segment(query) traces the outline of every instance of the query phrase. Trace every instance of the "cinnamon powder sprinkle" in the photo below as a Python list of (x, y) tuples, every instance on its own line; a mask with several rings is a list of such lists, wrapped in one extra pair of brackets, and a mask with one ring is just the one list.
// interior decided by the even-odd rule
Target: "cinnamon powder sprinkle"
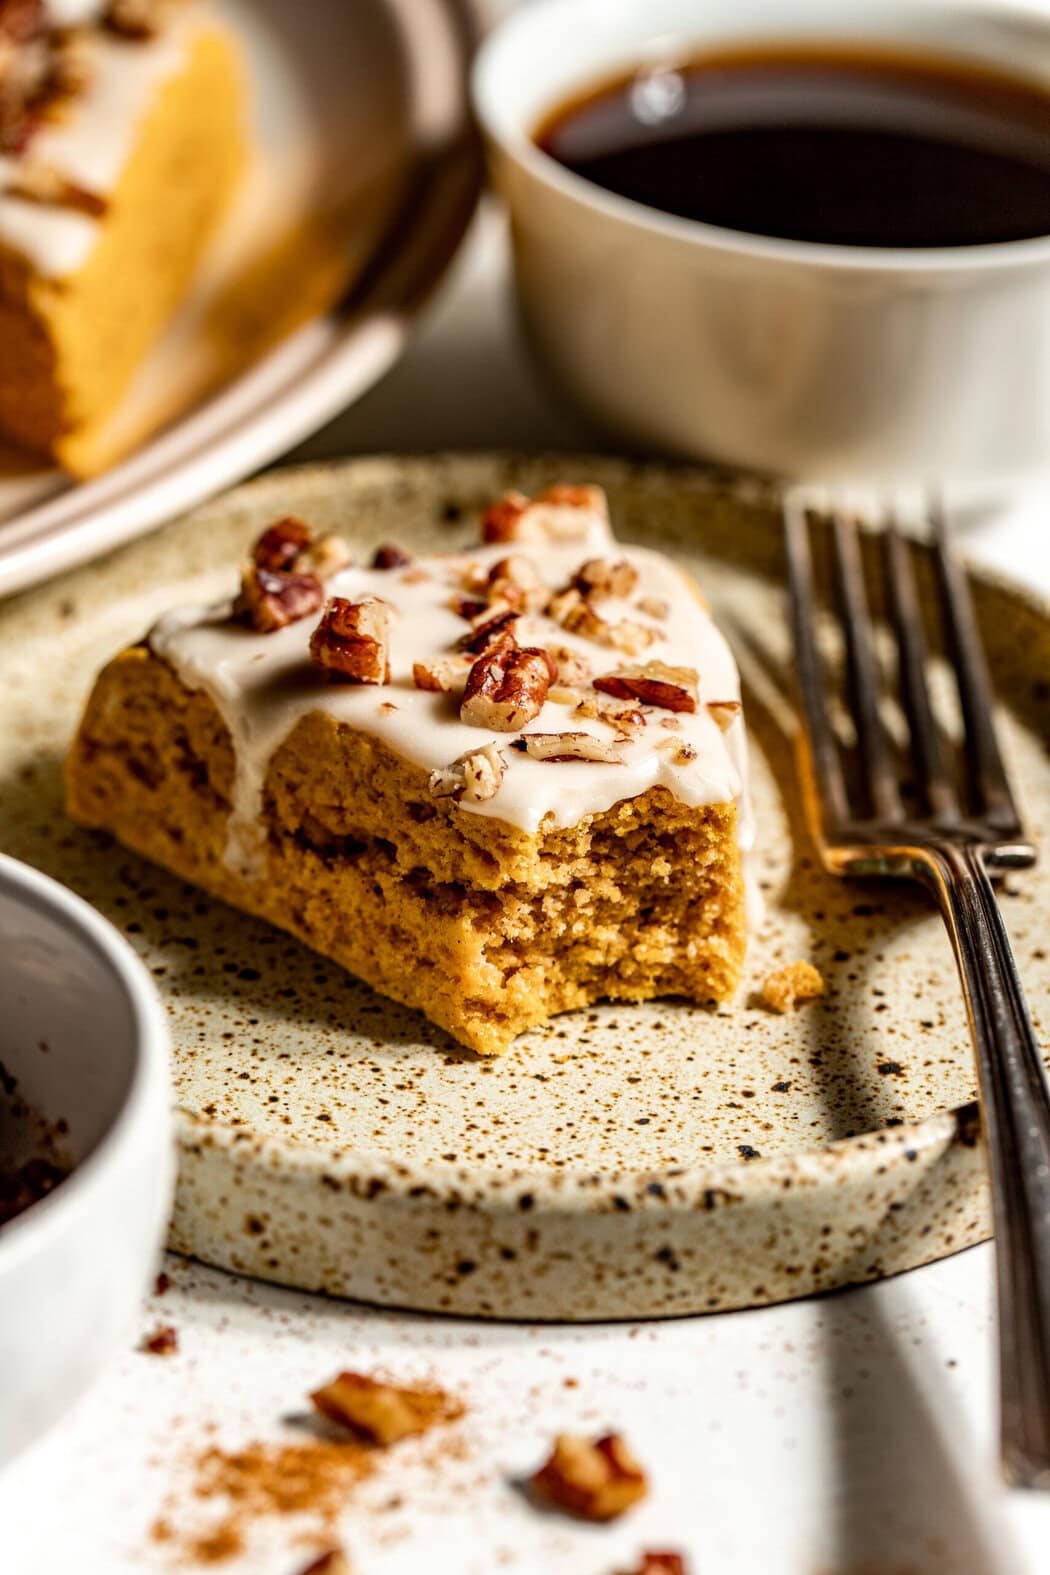
[(312, 1533), (330, 1534), (353, 1489), (373, 1473), (377, 1458), (376, 1450), (355, 1441), (338, 1442), (312, 1438), (301, 1442), (269, 1443), (253, 1442), (232, 1452), (213, 1445), (196, 1456), (192, 1496), (201, 1505), (217, 1508), (217, 1517), (203, 1527), (194, 1515), (195, 1524), (184, 1529), (174, 1523), (175, 1511), (169, 1503), (151, 1530), (153, 1541), (176, 1542), (186, 1558), (207, 1565), (222, 1563), (244, 1553), (251, 1527), (263, 1518), (299, 1515), (310, 1517)]

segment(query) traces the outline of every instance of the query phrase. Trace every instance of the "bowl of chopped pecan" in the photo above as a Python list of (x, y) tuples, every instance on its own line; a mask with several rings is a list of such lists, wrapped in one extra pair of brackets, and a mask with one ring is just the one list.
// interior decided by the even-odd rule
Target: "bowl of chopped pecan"
[(0, 1191), (0, 1466), (59, 1419), (128, 1338), (159, 1249), (170, 1208), (174, 1175), (166, 1017), (145, 969), (112, 926), (64, 887), (13, 859), (0, 858)]

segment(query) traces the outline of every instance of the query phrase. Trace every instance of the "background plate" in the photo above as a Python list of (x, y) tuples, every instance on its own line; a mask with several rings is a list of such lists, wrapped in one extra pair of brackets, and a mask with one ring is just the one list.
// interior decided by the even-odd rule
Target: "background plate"
[[(591, 460), (455, 457), (423, 460), (368, 460), (267, 476), (139, 543), (0, 609), (0, 846), (68, 882), (119, 924), (153, 971), (173, 1016), (181, 1166), (172, 1245), (216, 1264), (290, 1284), (392, 1304), (491, 1316), (571, 1319), (657, 1316), (774, 1301), (907, 1269), (982, 1238), (989, 1228), (968, 1036), (944, 927), (918, 895), (895, 885), (838, 883), (820, 873), (800, 821), (781, 675), (789, 669), (777, 517), (761, 490), (728, 489), (695, 472)], [(60, 767), (80, 706), (99, 664), (170, 605), (228, 590), (248, 540), (279, 511), (345, 531), (361, 549), (388, 538), (422, 549), (471, 540), (476, 508), (511, 484), (528, 490), (565, 476), (606, 485), (620, 533), (666, 548), (692, 567), (744, 656), (768, 922), (750, 947), (748, 980), (735, 1003), (710, 1012), (676, 1002), (610, 1006), (557, 1018), (496, 1061), (475, 1059), (411, 1011), (389, 1003), (274, 929), (230, 910), (62, 816)], [(1049, 812), (1050, 614), (1016, 590), (979, 578), (976, 598), (1005, 712), (1005, 736), (1034, 835), (1044, 836)], [(1039, 873), (1019, 880), (1003, 901), (1038, 1024), (1050, 988), (1050, 883)], [(827, 977), (828, 997), (791, 1018), (775, 1017), (754, 1004), (754, 991), (772, 965), (811, 956)]]
[(476, 0), (313, 0), (307, 9), (279, 0), (214, 0), (243, 43), (249, 60), (256, 158), (240, 198), (204, 264), (191, 298), (147, 361), (106, 433), (113, 455), (130, 454), (96, 479), (78, 484), (9, 452), (0, 454), (0, 594), (14, 591), (142, 533), (275, 457), (357, 398), (389, 368), (405, 346), (414, 313), (438, 281), (465, 231), (480, 188), (481, 159), (467, 103), (466, 73), (478, 28)]

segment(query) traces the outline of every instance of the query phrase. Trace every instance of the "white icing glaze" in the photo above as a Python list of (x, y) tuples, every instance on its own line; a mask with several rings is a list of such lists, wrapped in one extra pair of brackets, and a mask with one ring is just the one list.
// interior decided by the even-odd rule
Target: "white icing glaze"
[[(89, 83), (56, 120), (41, 127), (30, 140), (27, 157), (47, 165), (89, 191), (104, 196), (115, 188), (159, 86), (184, 66), (192, 39), (204, 23), (201, 8), (191, 3), (176, 9), (169, 23), (153, 40), (126, 41), (101, 31), (89, 33), (84, 41)], [(100, 220), (75, 210), (27, 201), (4, 190), (17, 173), (20, 157), (0, 154), (0, 244), (22, 253), (41, 277), (62, 278), (77, 271), (85, 263), (98, 233)]]
[[(180, 609), (161, 620), (149, 636), (152, 649), (172, 666), (185, 686), (209, 693), (234, 740), (236, 771), (227, 854), (231, 866), (251, 874), (259, 844), (264, 779), (271, 756), (303, 716), (318, 709), (381, 740), (429, 773), (492, 740), (506, 758), (507, 772), (495, 797), (481, 803), (461, 801), (462, 812), (496, 817), (533, 834), (543, 822), (564, 828), (660, 784), (689, 806), (736, 801), (740, 851), (750, 849), (754, 834), (746, 794), (746, 735), (741, 713), (723, 734), (704, 703), (739, 699), (739, 680), (730, 649), (686, 576), (662, 554), (638, 547), (613, 547), (604, 528), (586, 544), (482, 547), (464, 555), (417, 559), (408, 570), (346, 569), (328, 582), (328, 594), (356, 599), (367, 593), (381, 597), (395, 609), (391, 645), (391, 683), (379, 686), (328, 683), (309, 662), (308, 641), (318, 619), (309, 617), (271, 634), (256, 634), (230, 621), (230, 606)], [(514, 630), (520, 645), (564, 645), (586, 656), (596, 677), (637, 659), (696, 669), (701, 703), (696, 713), (679, 713), (674, 731), (659, 725), (671, 713), (649, 708), (647, 726), (623, 746), (623, 763), (544, 762), (509, 747), (519, 733), (496, 734), (460, 721), (457, 701), (447, 694), (417, 690), (412, 681), (413, 662), (445, 658), (469, 626), (449, 606), (468, 562), (490, 566), (510, 551), (530, 557), (553, 590), (567, 584), (583, 561), (599, 552), (627, 558), (639, 573), (639, 585), (629, 600), (602, 602), (600, 612), (609, 622), (625, 616), (652, 627), (658, 636), (641, 658), (627, 658), (581, 635), (570, 634), (541, 614), (523, 616)], [(575, 716), (573, 704), (549, 700), (522, 733), (583, 731), (612, 741), (617, 730), (604, 721)], [(655, 597), (669, 604), (666, 620), (648, 617), (636, 607), (639, 597)], [(682, 764), (673, 759), (676, 741), (693, 745), (697, 758)]]
[(56, 28), (69, 28), (86, 26), (98, 21), (104, 11), (104, 0), (45, 0), (44, 11), (48, 26)]

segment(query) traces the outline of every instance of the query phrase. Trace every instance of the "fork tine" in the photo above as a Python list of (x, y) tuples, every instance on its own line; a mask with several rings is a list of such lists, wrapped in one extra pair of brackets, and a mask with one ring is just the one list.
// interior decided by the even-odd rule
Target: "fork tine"
[(788, 496), (784, 503), (783, 513), (790, 593), (794, 652), (800, 693), (806, 722), (806, 733), (825, 830), (845, 825), (849, 818), (849, 801), (837, 746), (825, 704), (823, 670), (815, 636), (817, 608), (805, 505), (799, 500)]
[(940, 820), (958, 819), (959, 808), (943, 738), (932, 709), (926, 677), (928, 654), (910, 549), (891, 516), (887, 523), (883, 539), (890, 614), (894, 625), (898, 646), (900, 684), (910, 730), (912, 752), (920, 785), (931, 813)]
[(833, 515), (834, 565), (835, 590), (847, 644), (847, 682), (871, 812), (879, 819), (897, 819), (902, 813), (896, 777), (879, 711), (879, 683), (856, 523), (840, 510)]
[(993, 707), (993, 691), (965, 573), (953, 550), (945, 512), (939, 499), (933, 500), (930, 510), (934, 536), (934, 555), (948, 647), (957, 682), (965, 727), (965, 752), (971, 784), (978, 798), (977, 810), (993, 829), (1010, 838), (1021, 834), (1021, 825), (996, 737)]

